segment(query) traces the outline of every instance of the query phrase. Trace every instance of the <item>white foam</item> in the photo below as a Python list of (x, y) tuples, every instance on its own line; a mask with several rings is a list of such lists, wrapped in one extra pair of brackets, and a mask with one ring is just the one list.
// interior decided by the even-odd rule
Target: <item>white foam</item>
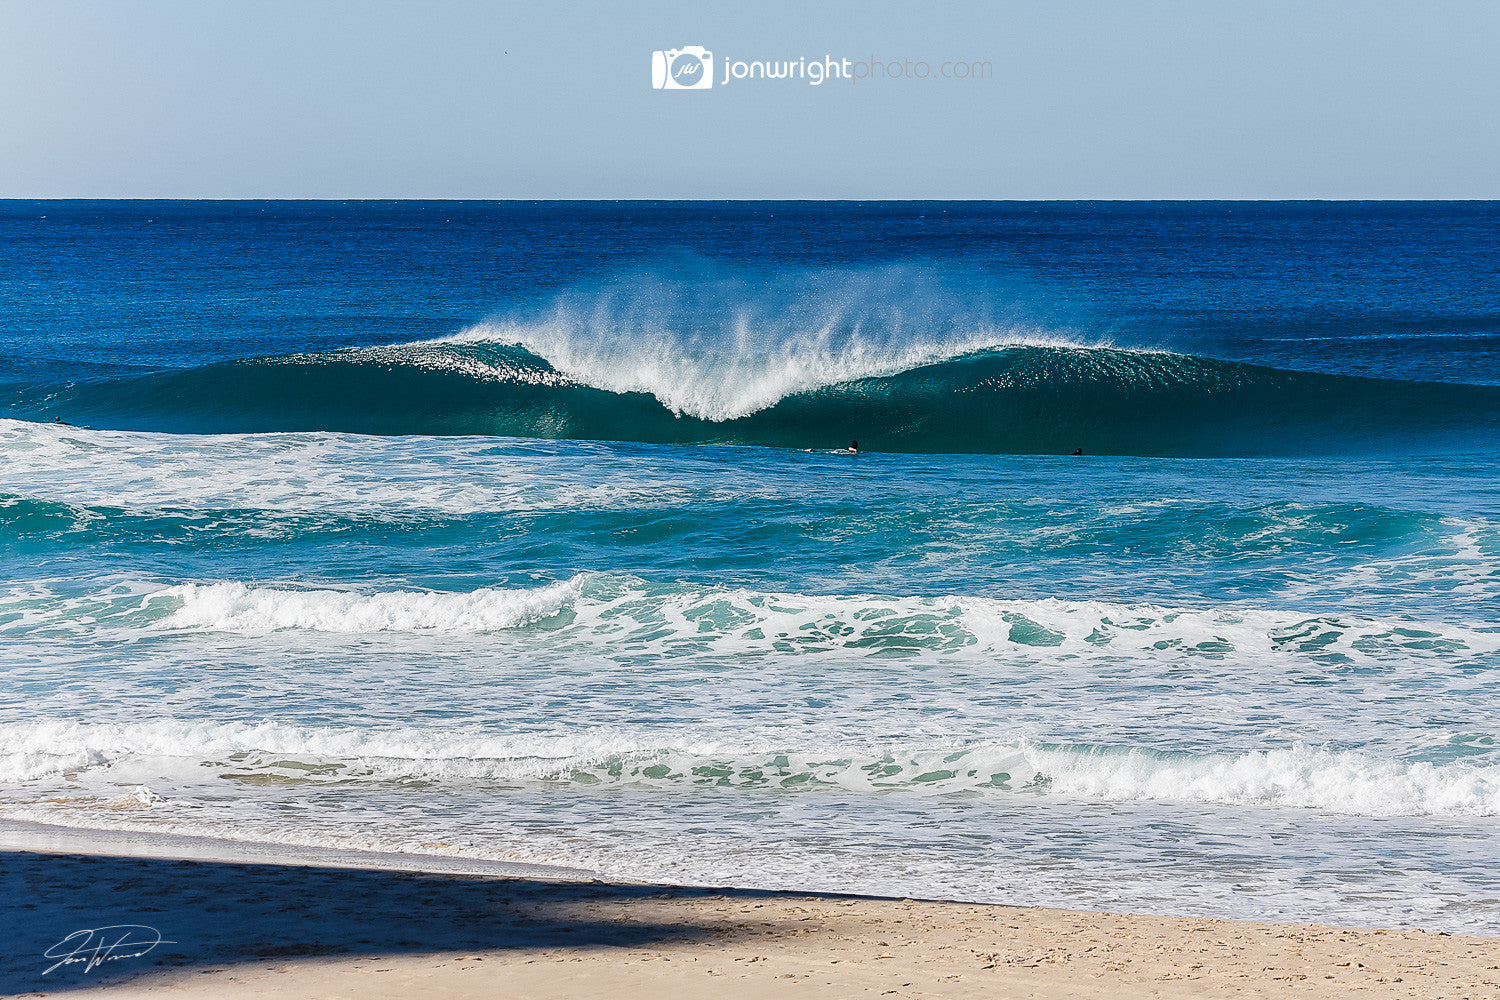
[(463, 516), (481, 512), (522, 512), (556, 510), (621, 510), (690, 500), (684, 485), (648, 468), (611, 468), (609, 477), (595, 476), (587, 458), (561, 464), (545, 449), (492, 438), (376, 438), (334, 432), (198, 435), (93, 430), (0, 419), (0, 456), (7, 469), (7, 490), (70, 506), (77, 527), (99, 517), (95, 508), (145, 514), (177, 514), (210, 529), (225, 512), (272, 511), (277, 515), (242, 527), (246, 533), (273, 537), (313, 527), (296, 519), (353, 516), (393, 522), (432, 515)]
[(1052, 598), (898, 597), (871, 594), (821, 595), (654, 583), (627, 576), (584, 573), (565, 581), (528, 588), (453, 591), (255, 586), (234, 580), (163, 585), (123, 579), (98, 592), (63, 594), (36, 583), (0, 596), (0, 631), (110, 629), (255, 634), (278, 631), (352, 634), (428, 632), (446, 635), (500, 632), (541, 623), (545, 633), (535, 640), (609, 657), (628, 656), (849, 653), (877, 656), (947, 652), (970, 658), (1025, 650), (1032, 659), (1178, 658), (1268, 661), (1289, 656), (1335, 657), (1350, 662), (1452, 658), (1500, 652), (1500, 627), (1484, 623), (1251, 608), (1170, 606)]
[(858, 793), (902, 792), (925, 795), (981, 792), (1120, 802), (1194, 803), (1247, 808), (1294, 808), (1357, 816), (1500, 816), (1500, 767), (1463, 761), (1439, 764), (1381, 754), (1303, 745), (1243, 752), (1159, 751), (1141, 747), (1056, 745), (1021, 739), (938, 745), (905, 742), (829, 742), (816, 746), (787, 746), (794, 731), (689, 729), (653, 730), (589, 729), (503, 734), (460, 729), (317, 727), (271, 724), (156, 721), (134, 723), (45, 722), (0, 724), (0, 781), (16, 783), (87, 769), (117, 769), (142, 805), (161, 803), (163, 795), (139, 793), (140, 774), (170, 775), (174, 768), (152, 759), (211, 765), (212, 775), (278, 775), (301, 782), (422, 781), (763, 788), (797, 792), (830, 787)]
[(664, 651), (712, 642), (718, 652), (814, 653), (848, 649), (879, 655), (918, 650), (1000, 654), (1024, 647), (1037, 656), (1067, 657), (1127, 655), (1262, 658), (1303, 653), (1344, 656), (1355, 661), (1397, 653), (1405, 658), (1500, 651), (1500, 629), (1484, 624), (1349, 615), (1315, 615), (1275, 609), (1167, 606), (1067, 599), (999, 599), (968, 596), (898, 597), (879, 595), (809, 595), (730, 588), (654, 587), (630, 578), (594, 576), (574, 606), (574, 626), (617, 648)]
[(434, 630), (449, 632), (484, 632), (515, 628), (553, 616), (577, 598), (584, 578), (580, 576), (568, 581), (525, 590), (482, 589), (468, 592), (397, 591), (366, 593), (338, 590), (298, 590), (250, 587), (242, 583), (185, 584), (167, 588), (147, 599), (181, 602), (157, 627), (168, 629), (196, 629), (252, 633), (288, 629), (346, 633)]
[(614, 728), (584, 728), (559, 732), (494, 733), (460, 727), (447, 728), (303, 726), (277, 722), (239, 722), (160, 719), (143, 722), (87, 723), (59, 719), (24, 723), (0, 723), (0, 781), (23, 782), (40, 777), (115, 765), (130, 758), (163, 758), (215, 762), (218, 767), (266, 768), (284, 760), (358, 762), (365, 776), (390, 777), (549, 777), (573, 763), (588, 765), (624, 756), (669, 753), (694, 757), (753, 754), (774, 743), (774, 736), (704, 730), (632, 735)]
[(1381, 757), (1366, 751), (1340, 751), (1299, 745), (1291, 748), (1241, 753), (1156, 753), (1139, 749), (1112, 748), (1097, 750), (1059, 749), (1036, 751), (1030, 760), (1051, 782), (1050, 793), (1114, 801), (1158, 801), (1303, 808), (1363, 816), (1500, 816), (1500, 768), (1462, 763), (1440, 765)]

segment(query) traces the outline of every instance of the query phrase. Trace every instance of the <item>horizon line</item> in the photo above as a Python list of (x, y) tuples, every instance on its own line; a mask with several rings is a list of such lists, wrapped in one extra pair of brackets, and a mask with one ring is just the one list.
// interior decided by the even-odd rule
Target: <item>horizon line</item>
[(1171, 203), (1180, 204), (1199, 203), (1488, 203), (1500, 201), (1500, 197), (1287, 197), (1141, 197), (958, 198), (876, 197), (841, 198), (791, 197), (693, 197), (687, 198), (641, 197), (612, 198), (602, 197), (519, 197), (285, 196), (71, 196), (0, 196), (0, 203), (17, 202), (324, 202), (531, 203), (626, 204), (655, 203), (797, 203), (830, 204), (884, 203), (1021, 204), (1072, 203), (1082, 202), (1124, 204)]

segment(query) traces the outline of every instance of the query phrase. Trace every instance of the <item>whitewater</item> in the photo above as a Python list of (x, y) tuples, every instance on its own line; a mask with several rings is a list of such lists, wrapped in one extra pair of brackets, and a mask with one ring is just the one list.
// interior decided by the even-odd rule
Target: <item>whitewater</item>
[(15, 267), (4, 284), (0, 395), (0, 820), (562, 865), (612, 877), (1500, 933), (1492, 860), (1500, 854), (1500, 332), (1493, 310), (1500, 214), (1485, 205), (630, 205), (2, 202)]

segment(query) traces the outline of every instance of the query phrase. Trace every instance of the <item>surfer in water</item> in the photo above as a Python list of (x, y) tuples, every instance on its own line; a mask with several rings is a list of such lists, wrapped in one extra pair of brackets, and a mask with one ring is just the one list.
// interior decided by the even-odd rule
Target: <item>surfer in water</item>
[(845, 449), (839, 449), (836, 454), (855, 455), (859, 454), (859, 449), (857, 440), (855, 440)]
[(1083, 451), (1081, 447), (1080, 447), (1071, 452), (1072, 456), (1083, 456)]

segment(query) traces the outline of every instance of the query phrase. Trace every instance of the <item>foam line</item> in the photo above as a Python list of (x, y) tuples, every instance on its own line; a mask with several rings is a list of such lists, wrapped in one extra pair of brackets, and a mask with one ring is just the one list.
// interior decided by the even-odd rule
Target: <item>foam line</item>
[(791, 747), (776, 743), (776, 735), (710, 731), (626, 734), (611, 729), (496, 735), (438, 729), (363, 729), (302, 727), (277, 723), (172, 722), (93, 724), (57, 721), (0, 725), (0, 781), (21, 782), (149, 757), (213, 762), (217, 773), (277, 775), (301, 782), (430, 781), (757, 788), (799, 793), (825, 788), (861, 793), (1025, 795), (1119, 802), (1198, 803), (1250, 808), (1294, 808), (1364, 816), (1500, 816), (1500, 766), (1462, 761), (1439, 764), (1379, 754), (1304, 745), (1244, 752), (1180, 751), (1127, 746), (1049, 744), (1020, 739), (939, 746), (891, 742)]

